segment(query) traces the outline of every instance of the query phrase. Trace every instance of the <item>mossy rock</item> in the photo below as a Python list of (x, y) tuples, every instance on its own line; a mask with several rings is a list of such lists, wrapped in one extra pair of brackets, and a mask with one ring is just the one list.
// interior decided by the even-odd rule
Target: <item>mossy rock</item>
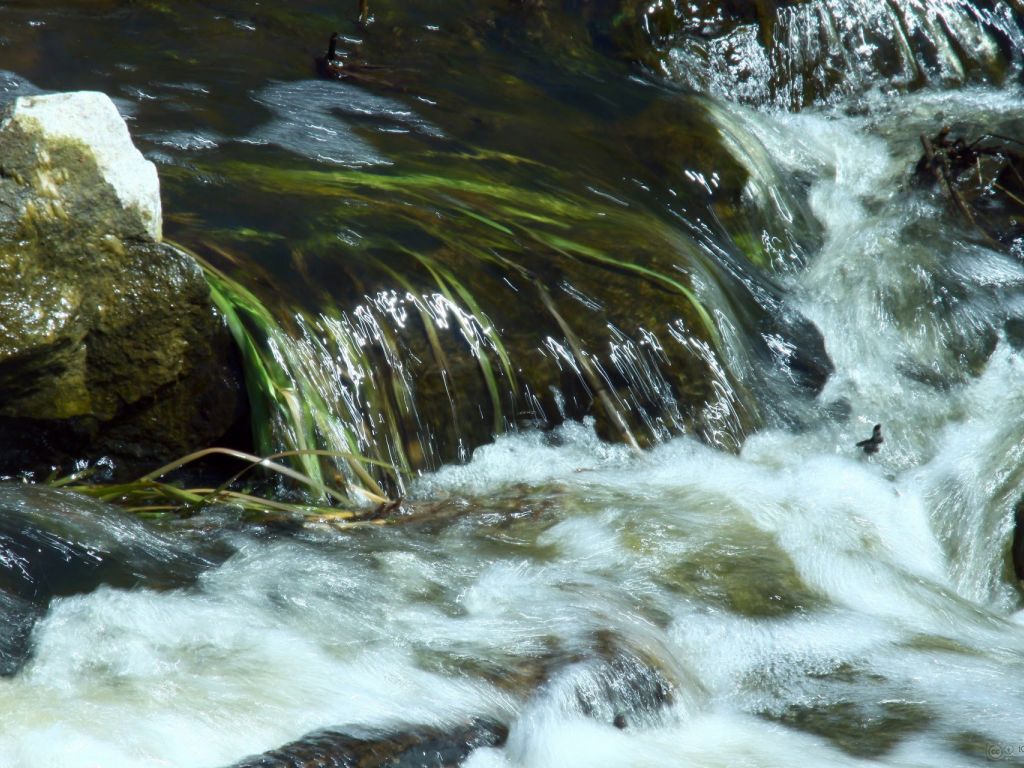
[(927, 729), (936, 716), (929, 708), (917, 702), (905, 701), (884, 701), (876, 703), (863, 703), (852, 701), (828, 702), (790, 705), (782, 714), (769, 718), (792, 728), (826, 738), (849, 755), (862, 758), (879, 758), (893, 750), (904, 738)]
[[(763, 532), (750, 529), (739, 529), (702, 546), (662, 573), (658, 578), (671, 589), (742, 616), (757, 618), (778, 618), (814, 610), (824, 604), (824, 597), (804, 583), (788, 555)], [(737, 535), (745, 530), (750, 533), (746, 536)]]
[(184, 254), (159, 242), (162, 217), (156, 171), (132, 146), (128, 132), (109, 99), (101, 94), (59, 94), (18, 99), (8, 108), (0, 128), (0, 346), (0, 466), (8, 472), (104, 455), (143, 465), (175, 457), (223, 436), (239, 417), (240, 396), (235, 359), (226, 330), (213, 309), (208, 286), (198, 265)]

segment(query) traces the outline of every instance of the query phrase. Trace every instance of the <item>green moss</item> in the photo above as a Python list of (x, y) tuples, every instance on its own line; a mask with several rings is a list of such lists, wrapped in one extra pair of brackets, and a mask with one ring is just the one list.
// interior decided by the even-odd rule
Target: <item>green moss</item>
[(762, 532), (750, 528), (730, 531), (705, 544), (659, 574), (659, 579), (673, 590), (744, 616), (762, 618), (774, 618), (812, 610), (823, 604), (823, 597), (804, 584), (788, 555)]
[(837, 701), (818, 704), (792, 705), (781, 714), (769, 718), (784, 725), (825, 738), (850, 755), (863, 758), (879, 758), (888, 753), (909, 735), (927, 729), (935, 716), (925, 705), (908, 701), (886, 701), (868, 704), (851, 701)]

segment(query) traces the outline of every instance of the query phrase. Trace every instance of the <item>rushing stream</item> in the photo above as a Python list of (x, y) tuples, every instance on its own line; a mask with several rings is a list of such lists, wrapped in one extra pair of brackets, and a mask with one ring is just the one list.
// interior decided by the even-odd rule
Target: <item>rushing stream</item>
[[(777, 354), (759, 356), (726, 306), (712, 307), (725, 338), (718, 351), (723, 369), (701, 431), (685, 420), (655, 429), (644, 453), (599, 438), (592, 418), (541, 431), (523, 426), (408, 484), (411, 518), (399, 525), (266, 533), (215, 509), (187, 521), (134, 527), (110, 509), (55, 491), (0, 488), (6, 520), (67, 519), (68, 552), (128, 563), (85, 587), (53, 582), (42, 593), (5, 577), (0, 594), (0, 661), (30, 642), (30, 656), (0, 681), (0, 767), (221, 768), (325, 729), (366, 740), (413, 732), (452, 733), (470, 723), (500, 723), (501, 735), (469, 751), (468, 768), (620, 768), (624, 766), (911, 766), (1024, 765), (1024, 611), (1009, 561), (1014, 506), (1024, 493), (1024, 343), (1016, 321), (1024, 315), (1024, 246), (989, 248), (950, 215), (941, 197), (910, 188), (907, 177), (922, 152), (917, 138), (943, 124), (1024, 137), (1024, 92), (1015, 82), (962, 84), (950, 61), (995, 59), (995, 44), (964, 15), (969, 4), (941, 2), (946, 20), (931, 18), (948, 59), (923, 51), (916, 91), (888, 72), (871, 84), (863, 68), (824, 99), (742, 91), (733, 102), (723, 98), (745, 77), (724, 53), (702, 81), (683, 80), (711, 95), (689, 96), (748, 177), (747, 192), (772, 219), (793, 222), (794, 243), (776, 239), (773, 312), (814, 322), (834, 369), (818, 395), (786, 385), (793, 350), (773, 335)], [(270, 215), (281, 236), (303, 237), (299, 203), (252, 192), (257, 210), (232, 212), (209, 173), (227, 173), (270, 144), (303, 168), (384, 165), (409, 142), (447, 142), (455, 122), (427, 119), (412, 99), (350, 84), (258, 75), (237, 66), (177, 81), (169, 73), (141, 88), (115, 66), (74, 73), (65, 85), (24, 54), (42, 25), (119, 23), (26, 11), (24, 3), (1, 3), (0, 92), (116, 83), (145, 148), (170, 179), (166, 205), (177, 236), (187, 240), (190, 226), (241, 230)], [(799, 6), (799, 19), (849, 19), (860, 6), (916, 8), (922, 4), (843, 1)], [(264, 238), (252, 237), (254, 269), (281, 270), (281, 291), (300, 291)], [(743, 383), (768, 389), (758, 424), (735, 412)], [(873, 457), (853, 447), (881, 422), (885, 443)], [(697, 61), (692, 40), (668, 54), (666, 70)], [(274, 21), (227, 16), (235, 35)], [(799, 36), (792, 25), (775, 36), (796, 58)], [(173, 93), (198, 107), (173, 123)], [(998, 23), (1010, 30), (1014, 4), (994, 3)], [(0, 549), (31, 585), (31, 563)], [(644, 169), (619, 168), (600, 178), (643, 177)], [(203, 93), (229, 89), (218, 113)], [(334, 86), (347, 91), (343, 110), (331, 106)], [(226, 34), (224, 62), (240, 44)], [(357, 121), (374, 123), (369, 134), (350, 130)], [(404, 766), (442, 764), (406, 756)]]

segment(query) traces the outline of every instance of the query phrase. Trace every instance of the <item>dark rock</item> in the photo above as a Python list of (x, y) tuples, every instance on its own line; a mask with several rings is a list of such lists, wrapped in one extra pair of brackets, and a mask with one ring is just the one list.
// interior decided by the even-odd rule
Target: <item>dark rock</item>
[(1011, 548), (1011, 555), (1014, 573), (1019, 580), (1024, 581), (1024, 498), (1022, 498), (1015, 507), (1014, 530)]
[(51, 598), (89, 592), (102, 584), (123, 588), (142, 587), (167, 590), (189, 584), (224, 554), (200, 553), (182, 539), (161, 536), (138, 520), (111, 506), (68, 491), (24, 484), (0, 484), (0, 676), (16, 673), (30, 651), (30, 632), (36, 620), (44, 613)]
[(0, 677), (11, 676), (19, 670), (30, 652), (31, 632), (36, 620), (43, 614), (43, 609), (36, 603), (0, 589)]
[(503, 745), (508, 735), (508, 727), (494, 722), (474, 719), (467, 723), (450, 729), (423, 729), (382, 736), (358, 736), (327, 730), (314, 733), (281, 748), (236, 763), (232, 768), (426, 768), (454, 768), (462, 764), (472, 751), (481, 747), (491, 747)]
[(576, 707), (579, 712), (598, 721), (612, 725), (620, 730), (633, 726), (651, 726), (659, 724), (674, 701), (674, 686), (669, 676), (650, 659), (624, 648), (611, 658), (598, 660), (584, 665), (577, 675), (575, 689)]

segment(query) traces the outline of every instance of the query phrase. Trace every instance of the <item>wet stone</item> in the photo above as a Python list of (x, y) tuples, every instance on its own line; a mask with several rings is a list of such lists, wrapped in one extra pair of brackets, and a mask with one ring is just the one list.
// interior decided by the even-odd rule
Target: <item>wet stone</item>
[[(0, 677), (11, 676), (17, 672), (30, 650), (31, 632), (36, 620), (42, 615), (42, 610), (35, 602), (0, 589)], [(7, 555), (0, 543), (0, 561), (6, 561)]]
[(765, 540), (763, 534), (756, 534), (745, 539), (738, 536), (717, 540), (702, 547), (677, 565), (667, 570), (662, 576), (668, 587), (746, 617), (776, 618), (812, 610), (822, 604), (822, 597), (803, 582), (786, 552), (772, 542)]
[(426, 768), (454, 768), (461, 765), (473, 750), (483, 747), (494, 747), (503, 745), (508, 735), (508, 727), (495, 722), (475, 719), (451, 729), (421, 729), (380, 736), (359, 736), (326, 730), (317, 732), (278, 749), (237, 762), (232, 768)]
[(157, 171), (133, 145), (126, 124), (105, 94), (85, 92), (19, 97), (0, 111), (0, 471), (16, 472), (77, 459), (107, 456), (144, 466), (174, 458), (227, 433), (239, 416), (241, 385), (227, 331), (215, 313), (202, 271), (192, 258), (160, 242), (162, 216)]
[(123, 588), (143, 587), (157, 589), (169, 589), (191, 584), (203, 570), (213, 565), (215, 561), (193, 550), (183, 539), (166, 537), (149, 529), (145, 524), (111, 506), (65, 491), (36, 486), (7, 484), (0, 486), (0, 675), (15, 674), (30, 652), (30, 631), (54, 597), (88, 593), (102, 584)]
[(885, 755), (910, 734), (924, 730), (934, 717), (927, 708), (915, 702), (893, 701), (870, 703), (841, 701), (816, 705), (792, 705), (778, 716), (770, 718), (782, 724), (813, 734), (825, 737), (845, 752), (856, 757), (875, 758)]
[(1014, 511), (1014, 529), (1011, 548), (1011, 557), (1014, 574), (1019, 581), (1024, 582), (1024, 497), (1017, 504)]
[(623, 650), (610, 659), (595, 665), (579, 678), (576, 687), (576, 704), (582, 714), (621, 730), (633, 727), (659, 725), (665, 712), (674, 702), (673, 684), (667, 675), (654, 664), (632, 651)]

